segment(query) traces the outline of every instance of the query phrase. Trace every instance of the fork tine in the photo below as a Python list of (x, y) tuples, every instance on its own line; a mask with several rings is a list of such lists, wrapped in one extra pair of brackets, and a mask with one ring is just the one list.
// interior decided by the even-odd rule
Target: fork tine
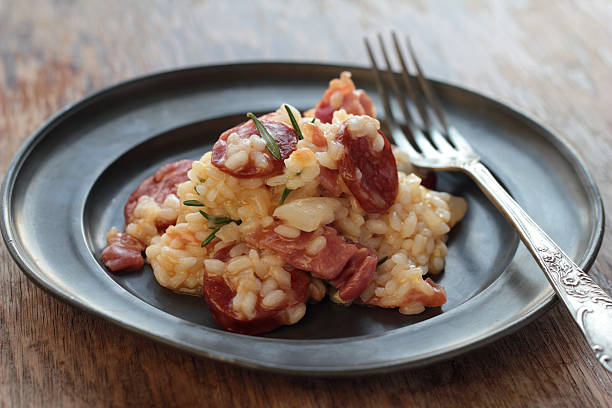
[(441, 154), (433, 146), (426, 136), (421, 131), (417, 130), (417, 131), (413, 132), (413, 136), (416, 143), (421, 151), (426, 156), (438, 156)]
[(407, 38), (408, 48), (412, 59), (414, 64), (417, 71), (417, 76), (426, 98), (432, 107), (444, 130), (444, 133), (448, 135), (448, 128), (446, 119), (444, 114), (431, 87), (428, 82), (425, 78), (419, 63), (417, 59), (411, 43), (409, 38)]
[(469, 144), (454, 127), (450, 126), (448, 136), (453, 144), (458, 150), (466, 152), (473, 152), (472, 148)]
[(409, 141), (407, 137), (403, 134), (395, 133), (393, 136), (393, 140), (401, 150), (406, 152), (412, 157), (416, 157), (420, 158), (422, 156)]
[(378, 93), (381, 97), (382, 102), (385, 113), (386, 120), (393, 126), (397, 126), (394, 120), (391, 110), (387, 93), (382, 83), (381, 75), (375, 58), (367, 38), (364, 38), (364, 41), (372, 69), (371, 69), (374, 75), (375, 83)]
[[(393, 117), (389, 102), (389, 98), (383, 85), (381, 75), (373, 53), (367, 38), (364, 38), (364, 41), (368, 55), (370, 60), (378, 93), (380, 95), (385, 113), (386, 120), (390, 127), (389, 131), (392, 131), (399, 128)], [(407, 152), (410, 156), (417, 157), (421, 156), (408, 140), (404, 134), (398, 134), (401, 132), (392, 132), (393, 139), (398, 146), (403, 150)]]
[(456, 150), (439, 131), (433, 129), (430, 133), (431, 139), (432, 137), (433, 142), (436, 146), (442, 153), (446, 153), (451, 154), (455, 152)]
[(391, 34), (396, 54), (401, 64), (402, 70), (402, 80), (404, 87), (407, 91), (411, 99), (416, 106), (420, 116), (423, 122), (424, 127), (428, 132), (431, 128), (428, 112), (427, 111), (422, 103), (421, 99), (417, 97), (416, 93), (412, 85), (411, 80), (409, 73), (396, 33), (393, 30)]
[(410, 113), (407, 107), (403, 96), (396, 81), (386, 49), (384, 42), (380, 33), (377, 35), (379, 43), (383, 56), (386, 63), (387, 69), (386, 73), (393, 92), (399, 105), (403, 115), (406, 123), (408, 127), (412, 127), (413, 121)]

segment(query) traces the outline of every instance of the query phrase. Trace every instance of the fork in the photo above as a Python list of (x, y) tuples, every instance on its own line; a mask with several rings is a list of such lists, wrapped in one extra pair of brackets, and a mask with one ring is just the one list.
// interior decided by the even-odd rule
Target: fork
[[(594, 352), (595, 356), (608, 371), (612, 373), (612, 298), (563, 252), (559, 247), (531, 218), (496, 180), (487, 168), (482, 164), (478, 155), (456, 128), (450, 125), (430, 85), (424, 76), (409, 39), (407, 41), (409, 54), (416, 71), (416, 77), (422, 96), (413, 84), (413, 78), (409, 73), (401, 46), (394, 31), (391, 38), (401, 67), (400, 82), (394, 72), (382, 36), (378, 34), (378, 40), (386, 67), (384, 74), (404, 118), (404, 123), (400, 124), (394, 119), (391, 107), (391, 98), (382, 77), (368, 39), (364, 39), (377, 89), (382, 101), (387, 125), (396, 144), (409, 155), (412, 164), (420, 168), (438, 171), (458, 171), (468, 174), (513, 227), (544, 273), (558, 296), (570, 312)], [(414, 121), (409, 107), (406, 103), (407, 98), (413, 102), (422, 122), (420, 126)], [(433, 111), (438, 122), (437, 127), (429, 117), (429, 110)]]

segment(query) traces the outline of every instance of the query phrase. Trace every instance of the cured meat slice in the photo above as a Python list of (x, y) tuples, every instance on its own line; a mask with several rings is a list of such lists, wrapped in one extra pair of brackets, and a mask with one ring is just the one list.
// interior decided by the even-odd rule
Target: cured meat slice
[(338, 164), (340, 174), (351, 192), (365, 211), (376, 213), (383, 212), (393, 205), (397, 196), (399, 183), (396, 162), (389, 142), (380, 130), (372, 134), (359, 134), (355, 129), (360, 125), (355, 123), (364, 117), (346, 120), (338, 129), (337, 138), (344, 146), (344, 152)]
[(339, 197), (342, 193), (342, 189), (338, 181), (339, 174), (337, 170), (332, 170), (320, 165), (319, 181), (320, 185), (326, 189), (330, 193), (335, 197)]
[(446, 294), (444, 288), (440, 285), (434, 282), (430, 277), (424, 280), (433, 290), (433, 294), (429, 295), (419, 294), (414, 296), (414, 300), (421, 302), (424, 306), (433, 307), (438, 307), (444, 305), (446, 302)]
[(222, 171), (235, 177), (244, 178), (261, 177), (279, 174), (283, 172), (284, 162), (296, 148), (297, 142), (297, 136), (293, 128), (281, 122), (263, 119), (262, 123), (279, 146), (281, 159), (274, 158), (267, 149), (265, 141), (260, 135), (254, 122), (250, 120), (223, 132), (213, 147), (211, 162)]
[(230, 257), (229, 253), (234, 246), (235, 245), (228, 245), (218, 250), (213, 254), (213, 258), (216, 259), (220, 260), (224, 262), (228, 261), (231, 257)]
[[(294, 267), (310, 272), (313, 277), (329, 280), (331, 284), (339, 289), (339, 294), (343, 301), (350, 301), (356, 298), (366, 289), (372, 278), (376, 268), (377, 258), (371, 250), (354, 243), (346, 241), (340, 237), (335, 229), (326, 226), (322, 227), (320, 232), (303, 232), (296, 238), (287, 238), (275, 232), (273, 228), (279, 224), (273, 224), (272, 229), (263, 230), (249, 237), (250, 245), (258, 245), (263, 248), (272, 250), (281, 256), (285, 262)], [(317, 246), (315, 240), (322, 242), (317, 252), (312, 249)]]
[(378, 260), (375, 253), (370, 249), (355, 243), (359, 248), (347, 264), (340, 275), (329, 282), (339, 289), (338, 294), (341, 299), (346, 300), (351, 300), (357, 298), (365, 290), (372, 279), (375, 272)]
[(138, 239), (126, 233), (120, 232), (116, 230), (110, 232), (107, 238), (107, 246), (102, 252), (101, 257), (106, 267), (112, 271), (129, 270), (131, 269), (136, 270), (142, 268), (144, 264), (144, 260), (142, 253), (145, 249), (145, 245)]
[[(169, 194), (176, 194), (178, 184), (188, 180), (187, 172), (191, 169), (193, 161), (189, 160), (182, 160), (164, 165), (151, 176), (144, 181), (133, 191), (124, 207), (125, 225), (129, 224), (133, 221), (135, 209), (141, 196), (151, 197), (155, 202), (161, 205)], [(107, 246), (102, 252), (101, 256), (104, 263), (111, 271), (127, 270), (132, 269), (136, 270), (142, 268), (144, 264), (142, 253), (146, 248), (144, 243), (137, 238), (126, 233), (120, 232), (113, 228), (107, 236)], [(159, 232), (164, 232), (168, 226), (174, 225), (175, 221), (165, 220), (157, 220), (155, 226)]]
[(287, 238), (277, 233), (273, 230), (269, 230), (265, 231), (259, 235), (258, 245), (264, 248), (271, 249), (282, 257), (288, 263), (294, 267), (310, 272), (314, 277), (331, 280), (339, 276), (349, 260), (357, 251), (356, 245), (351, 243), (346, 242), (338, 235), (336, 230), (330, 227), (325, 226), (321, 235), (325, 240), (325, 245), (316, 253), (310, 255), (307, 251), (307, 247), (313, 240), (318, 238), (315, 232), (303, 232), (296, 238)]
[(234, 298), (236, 294), (236, 290), (230, 287), (222, 275), (212, 275), (204, 272), (203, 290), (206, 301), (215, 320), (226, 329), (234, 332), (252, 335), (268, 332), (286, 324), (291, 324), (291, 317), (286, 315), (291, 308), (304, 303), (308, 295), (308, 290), (310, 283), (310, 278), (306, 272), (292, 268), (287, 270), (291, 275), (291, 285), (289, 289), (284, 289), (284, 301), (272, 308), (266, 308), (262, 303), (261, 297), (257, 296), (255, 307), (255, 317), (248, 319), (234, 309)]
[(437, 178), (435, 172), (431, 171), (423, 170), (425, 171), (420, 172), (419, 175), (422, 179), (421, 184), (425, 187), (429, 189), (434, 189), (436, 184)]
[(304, 124), (305, 132), (309, 132), (312, 143), (316, 146), (326, 148), (328, 145), (327, 140), (322, 130), (317, 126), (313, 124), (308, 123)]
[[(187, 172), (192, 168), (193, 161), (189, 160), (182, 160), (164, 165), (151, 176), (141, 183), (131, 194), (124, 208), (124, 215), (126, 225), (130, 223), (139, 198), (144, 195), (149, 196), (161, 205), (169, 194), (176, 194), (178, 184), (188, 180)], [(163, 231), (171, 224), (165, 223), (160, 223), (157, 227), (159, 231)]]
[(356, 90), (355, 86), (351, 78), (350, 72), (342, 72), (340, 78), (331, 80), (328, 88), (325, 92), (322, 98), (317, 104), (315, 110), (315, 117), (326, 123), (332, 123), (333, 114), (336, 110), (343, 109), (348, 113), (356, 115), (367, 115), (372, 117), (376, 117), (375, 107), (369, 96), (362, 90)]

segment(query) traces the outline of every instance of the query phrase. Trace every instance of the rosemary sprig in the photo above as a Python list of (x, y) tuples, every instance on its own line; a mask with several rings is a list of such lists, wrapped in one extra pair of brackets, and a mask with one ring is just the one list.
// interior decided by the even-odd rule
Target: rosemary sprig
[(287, 104), (284, 105), (284, 106), (290, 119), (292, 125), (297, 135), (298, 141), (303, 139), (304, 138), (300, 128), (291, 110)]
[(384, 257), (377, 262), (377, 266), (379, 266), (385, 262), (388, 258), (388, 256), (386, 256)]
[(200, 210), (200, 214), (205, 218), (210, 221), (211, 221), (216, 225), (208, 228), (213, 231), (204, 239), (205, 240), (201, 243), (201, 247), (204, 247), (214, 239), (218, 231), (220, 230), (222, 226), (233, 222), (240, 226), (242, 220), (234, 220), (230, 218), (226, 217), (212, 217), (204, 211)]
[(199, 212), (203, 217), (217, 225), (222, 225), (227, 224), (233, 222), (237, 224), (238, 225), (240, 225), (242, 221), (240, 220), (234, 220), (230, 218), (226, 217), (212, 217), (204, 211), (200, 210)]
[(230, 218), (226, 217), (214, 217), (212, 221), (213, 221), (213, 224), (217, 224), (217, 225), (221, 224), (222, 225), (227, 224), (233, 222), (237, 224), (238, 225), (240, 225), (242, 221), (240, 220), (234, 220)]
[(205, 247), (208, 244), (215, 238), (216, 234), (220, 229), (222, 227), (217, 227), (213, 229), (213, 230), (206, 238), (201, 244), (201, 247)]
[(286, 199), (287, 197), (293, 190), (288, 188), (285, 188), (282, 193), (279, 203), (279, 205), (282, 205)]
[(254, 114), (249, 112), (247, 113), (247, 117), (253, 120), (256, 126), (261, 137), (265, 140), (267, 149), (276, 160), (281, 160), (281, 154), (280, 149), (274, 138), (271, 135), (263, 124)]
[(196, 200), (187, 200), (183, 202), (184, 205), (189, 206), (205, 206), (200, 201)]

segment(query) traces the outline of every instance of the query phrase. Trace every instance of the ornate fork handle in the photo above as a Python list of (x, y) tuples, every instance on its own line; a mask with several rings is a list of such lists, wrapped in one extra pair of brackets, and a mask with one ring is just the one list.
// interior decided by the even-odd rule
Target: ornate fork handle
[(553, 241), (527, 214), (495, 179), (486, 167), (478, 161), (471, 161), (460, 166), (465, 172), (471, 176), (478, 185), (509, 222), (513, 225), (522, 240), (546, 275), (547, 278), (581, 329), (596, 356), (605, 368), (612, 373), (612, 299), (556, 245)]

